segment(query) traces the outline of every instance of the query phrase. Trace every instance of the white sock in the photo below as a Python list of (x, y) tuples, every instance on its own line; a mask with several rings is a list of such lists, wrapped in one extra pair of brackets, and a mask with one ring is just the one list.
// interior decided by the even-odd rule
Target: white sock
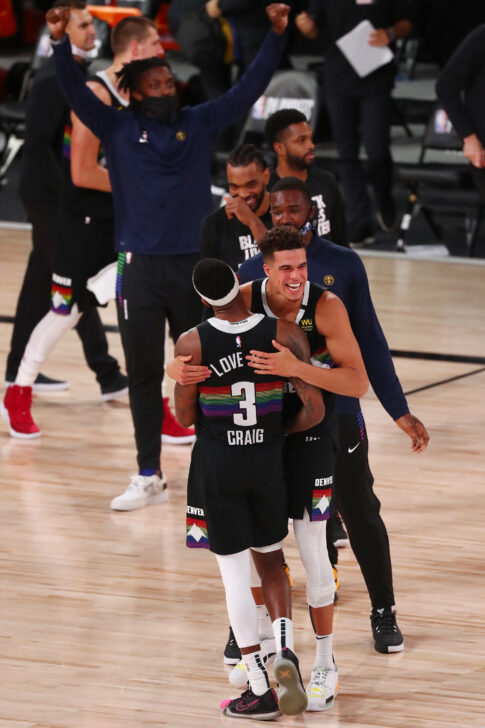
[(293, 624), (291, 619), (287, 618), (277, 618), (272, 624), (275, 639), (276, 651), (277, 653), (286, 647), (293, 651), (294, 651), (294, 647)]
[(264, 666), (262, 652), (260, 651), (242, 655), (242, 659), (244, 660), (247, 670), (248, 680), (252, 691), (255, 695), (262, 696), (270, 687), (267, 671)]
[(316, 635), (316, 651), (314, 664), (314, 668), (318, 667), (326, 669), (334, 669), (333, 652), (333, 637), (332, 633), (328, 635)]
[(269, 639), (273, 639), (273, 632), (271, 620), (265, 605), (257, 605), (258, 621), (258, 628), (259, 636), (260, 640)]

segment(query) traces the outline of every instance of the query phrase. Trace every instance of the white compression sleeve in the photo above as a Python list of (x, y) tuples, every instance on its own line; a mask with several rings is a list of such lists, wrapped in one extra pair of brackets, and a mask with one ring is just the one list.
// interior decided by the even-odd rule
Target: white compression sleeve
[(23, 387), (32, 386), (42, 366), (57, 343), (64, 333), (75, 326), (81, 317), (76, 304), (74, 304), (69, 315), (60, 315), (50, 311), (41, 320), (34, 329), (26, 346), (16, 379), (16, 384)]
[(237, 642), (240, 648), (248, 647), (259, 644), (257, 609), (251, 592), (250, 565), (250, 556), (249, 549), (235, 554), (227, 555), (216, 555), (225, 589), (228, 615)]
[(327, 606), (333, 603), (335, 586), (333, 571), (328, 555), (326, 540), (326, 521), (310, 521), (308, 513), (305, 509), (304, 519), (293, 519), (293, 525), (294, 531), (300, 554), (301, 560), (306, 572), (307, 580), (307, 601), (310, 606), (315, 608)]

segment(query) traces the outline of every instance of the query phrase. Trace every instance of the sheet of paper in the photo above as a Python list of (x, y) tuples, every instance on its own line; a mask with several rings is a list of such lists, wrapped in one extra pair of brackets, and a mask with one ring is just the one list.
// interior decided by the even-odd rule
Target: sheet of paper
[(389, 47), (377, 47), (369, 45), (368, 40), (371, 33), (375, 28), (369, 20), (364, 20), (335, 42), (346, 58), (360, 77), (365, 77), (380, 67), (390, 62), (393, 58), (393, 54)]

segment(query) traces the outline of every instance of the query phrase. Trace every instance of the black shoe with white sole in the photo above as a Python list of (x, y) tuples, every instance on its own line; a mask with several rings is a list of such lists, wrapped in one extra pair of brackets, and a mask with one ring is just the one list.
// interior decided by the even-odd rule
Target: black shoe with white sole
[[(33, 393), (64, 391), (69, 389), (69, 384), (67, 381), (54, 379), (46, 376), (41, 373), (39, 373), (36, 378), (32, 388)], [(15, 384), (15, 378), (7, 374), (6, 376), (5, 385), (6, 388)]]
[(404, 649), (404, 639), (396, 621), (396, 612), (390, 608), (373, 609), (370, 617), (374, 640), (374, 646), (376, 650), (381, 653), (390, 653), (399, 652)]

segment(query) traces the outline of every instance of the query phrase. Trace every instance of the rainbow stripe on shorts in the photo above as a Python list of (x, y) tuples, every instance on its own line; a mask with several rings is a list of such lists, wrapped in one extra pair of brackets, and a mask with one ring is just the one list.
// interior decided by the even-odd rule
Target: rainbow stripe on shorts
[(203, 548), (208, 549), (210, 548), (207, 529), (207, 525), (205, 520), (187, 516), (186, 519), (186, 544), (188, 548)]

